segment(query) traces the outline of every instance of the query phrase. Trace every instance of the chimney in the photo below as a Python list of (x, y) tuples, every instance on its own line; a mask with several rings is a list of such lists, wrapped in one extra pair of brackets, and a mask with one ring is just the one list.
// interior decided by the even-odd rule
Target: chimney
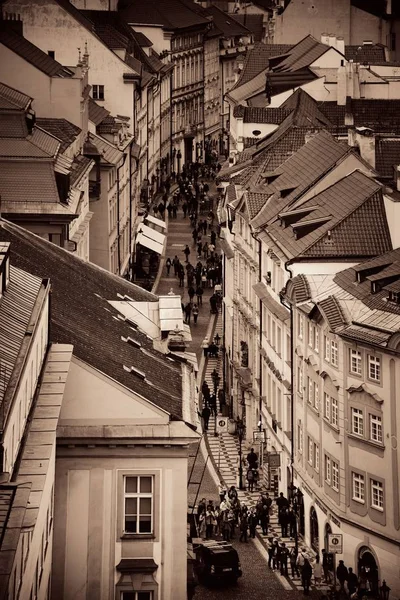
[(375, 151), (375, 135), (373, 130), (369, 128), (365, 127), (356, 127), (354, 131), (355, 138), (354, 139), (355, 143), (354, 145), (358, 147), (360, 152), (360, 155), (364, 160), (370, 164), (373, 169), (375, 169), (376, 162)]
[(344, 38), (342, 37), (337, 37), (336, 42), (336, 49), (344, 55), (345, 55), (345, 45)]
[(329, 36), (329, 46), (336, 48), (336, 35), (332, 33), (330, 33)]
[(347, 74), (346, 67), (342, 59), (341, 65), (338, 69), (337, 74), (337, 104), (340, 106), (346, 106), (347, 90)]
[(10, 278), (10, 242), (0, 242), (0, 299), (7, 290)]
[(327, 45), (329, 45), (329, 34), (325, 33), (322, 33), (321, 36), (321, 43)]

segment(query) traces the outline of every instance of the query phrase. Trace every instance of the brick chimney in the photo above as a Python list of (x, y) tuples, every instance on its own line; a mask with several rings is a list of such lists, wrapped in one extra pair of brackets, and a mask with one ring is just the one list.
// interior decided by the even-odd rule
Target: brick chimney
[(376, 165), (375, 144), (375, 135), (372, 129), (365, 127), (350, 128), (348, 132), (349, 134), (348, 141), (349, 145), (358, 149), (361, 157), (374, 169)]

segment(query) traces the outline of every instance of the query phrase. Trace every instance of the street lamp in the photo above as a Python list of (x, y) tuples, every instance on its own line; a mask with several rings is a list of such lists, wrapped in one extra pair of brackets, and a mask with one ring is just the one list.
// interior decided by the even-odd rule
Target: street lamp
[(239, 441), (239, 489), (242, 490), (244, 489), (243, 484), (243, 477), (242, 454), (242, 444), (245, 432), (245, 426), (242, 419), (238, 418), (237, 423), (237, 430)]
[(391, 589), (388, 585), (387, 587), (386, 581), (384, 579), (382, 585), (379, 589), (379, 595), (381, 600), (389, 600), (389, 596)]

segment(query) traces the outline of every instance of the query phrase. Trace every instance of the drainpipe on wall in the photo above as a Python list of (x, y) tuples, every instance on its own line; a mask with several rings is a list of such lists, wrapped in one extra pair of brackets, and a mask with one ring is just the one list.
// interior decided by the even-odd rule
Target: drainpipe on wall
[[(290, 457), (291, 465), (291, 487), (293, 490), (294, 480), (294, 457), (295, 439), (294, 416), (294, 397), (293, 393), (294, 389), (294, 371), (295, 367), (294, 358), (294, 326), (293, 309), (291, 304), (285, 302), (283, 295), (280, 295), (280, 300), (283, 306), (285, 306), (290, 312), (290, 332), (291, 346), (290, 350), (291, 360), (291, 371), (290, 376), (291, 394), (291, 459)], [(293, 274), (289, 267), (290, 261), (286, 261), (284, 265), (285, 270), (289, 273), (289, 279), (293, 279)]]
[[(133, 178), (132, 171), (132, 157), (131, 146), (129, 146), (130, 150), (129, 155), (129, 242), (128, 240), (129, 246), (129, 259), (128, 268), (129, 280), (133, 280), (133, 276), (132, 249), (132, 221), (133, 217), (132, 202), (132, 176)], [(136, 190), (134, 190), (134, 195), (136, 194)]]
[(124, 158), (121, 166), (117, 168), (117, 239), (118, 261), (118, 274), (121, 275), (121, 265), (120, 242), (120, 181), (119, 170), (125, 165), (126, 159), (126, 154), (124, 154)]

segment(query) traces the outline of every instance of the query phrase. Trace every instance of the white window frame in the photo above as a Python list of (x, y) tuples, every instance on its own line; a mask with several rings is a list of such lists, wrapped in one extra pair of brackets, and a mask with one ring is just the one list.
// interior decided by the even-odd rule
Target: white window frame
[(354, 375), (361, 376), (362, 374), (362, 355), (360, 351), (350, 348), (350, 354), (349, 358), (350, 368), (350, 373)]
[(298, 450), (301, 455), (303, 452), (303, 431), (302, 424), (300, 421), (298, 424)]
[(300, 313), (298, 313), (298, 335), (299, 339), (303, 339), (304, 332), (303, 315)]
[[(372, 479), (370, 480), (371, 502), (371, 507), (377, 510), (382, 511), (384, 510), (384, 495), (383, 484), (379, 481)], [(378, 498), (378, 503), (375, 502), (374, 497), (375, 491)]]
[(313, 400), (313, 396), (314, 390), (313, 381), (308, 375), (308, 397), (307, 399), (309, 404), (312, 405), (313, 405), (314, 401)]
[(319, 331), (318, 326), (315, 326), (314, 331), (314, 351), (318, 353), (319, 353)]
[(339, 409), (338, 402), (337, 398), (331, 397), (331, 419), (330, 421), (333, 426), (338, 427)]
[(92, 89), (92, 95), (93, 99), (97, 101), (98, 100), (103, 101), (105, 98), (105, 86), (102, 84), (93, 84)]
[(319, 411), (319, 387), (318, 383), (314, 381), (313, 384), (313, 405), (316, 411)]
[(330, 457), (327, 455), (325, 455), (325, 466), (324, 464), (325, 472), (325, 481), (330, 485), (331, 485), (332, 475), (331, 462), (332, 462)]
[(324, 417), (328, 420), (330, 421), (331, 419), (331, 399), (330, 395), (325, 392), (324, 393)]
[(339, 465), (336, 461), (332, 460), (332, 489), (336, 491), (339, 491)]
[(138, 600), (138, 594), (141, 593), (145, 593), (149, 594), (149, 596), (150, 600), (154, 600), (154, 595), (153, 591), (145, 590), (138, 592), (139, 591), (129, 590), (121, 590), (120, 592), (119, 599), (117, 600), (124, 600), (124, 595), (127, 594), (134, 594), (134, 600)]
[(324, 336), (324, 357), (325, 361), (329, 363), (331, 358), (331, 351), (330, 340), (328, 336)]
[(312, 322), (310, 321), (308, 321), (308, 346), (312, 349), (314, 345), (313, 341), (314, 339), (314, 326)]
[[(154, 475), (142, 474), (126, 474), (123, 478), (123, 520), (122, 522), (124, 535), (154, 535), (154, 487), (155, 483), (154, 479)], [(125, 526), (125, 521), (127, 514), (125, 508), (126, 504), (126, 500), (132, 498), (136, 498), (137, 500), (136, 526), (137, 530), (135, 531), (126, 531)], [(151, 518), (150, 522), (151, 524), (150, 531), (140, 531), (140, 515), (142, 514), (147, 516), (147, 513), (140, 513), (140, 500), (151, 498)], [(151, 492), (140, 492), (140, 479), (151, 479)], [(127, 479), (137, 479), (137, 492), (126, 492)]]
[(331, 357), (330, 361), (333, 367), (338, 367), (338, 360), (339, 362), (338, 355), (338, 344), (336, 340), (331, 340), (331, 345), (330, 343), (331, 349)]
[(351, 430), (352, 434), (362, 437), (364, 436), (364, 414), (362, 409), (351, 407)]
[(313, 446), (314, 444), (312, 438), (308, 437), (308, 454), (307, 458), (308, 462), (312, 467), (313, 464)]
[[(382, 421), (382, 417), (374, 414), (369, 414), (369, 420), (370, 440), (374, 442), (382, 444), (383, 442), (383, 434)], [(376, 432), (376, 435), (374, 435), (374, 428)]]
[(372, 355), (368, 355), (368, 379), (377, 383), (381, 383), (381, 359), (378, 357)]
[(314, 468), (318, 473), (320, 468), (319, 449), (319, 445), (315, 443), (314, 444)]
[(298, 391), (299, 395), (303, 398), (304, 390), (303, 391), (304, 385), (304, 381), (302, 365), (299, 365), (298, 368)]
[(352, 499), (357, 502), (364, 504), (365, 502), (365, 476), (355, 472), (352, 472)]

